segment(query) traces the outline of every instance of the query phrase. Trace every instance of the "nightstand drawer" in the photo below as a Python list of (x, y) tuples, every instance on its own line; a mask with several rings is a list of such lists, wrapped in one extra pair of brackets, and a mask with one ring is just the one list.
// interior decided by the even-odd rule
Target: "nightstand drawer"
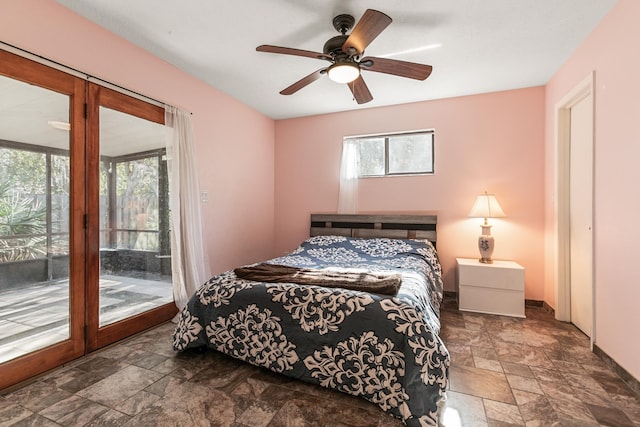
[(513, 262), (505, 261), (496, 261), (492, 264), (481, 264), (475, 260), (458, 259), (458, 280), (461, 285), (477, 286), (489, 288), (506, 289), (524, 291), (524, 268)]
[(519, 317), (524, 317), (524, 296), (521, 291), (505, 290), (493, 288), (471, 287), (460, 285), (459, 292), (459, 302), (458, 300), (459, 309), (463, 311), (472, 311), (490, 314), (505, 315)]

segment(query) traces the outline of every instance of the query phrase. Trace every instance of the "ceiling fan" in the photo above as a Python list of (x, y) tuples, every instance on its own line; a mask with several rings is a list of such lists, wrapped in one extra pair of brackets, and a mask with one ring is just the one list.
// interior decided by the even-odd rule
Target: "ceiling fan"
[[(347, 84), (358, 104), (366, 103), (374, 99), (361, 75), (361, 71), (372, 71), (420, 80), (425, 80), (431, 73), (432, 67), (427, 65), (385, 58), (373, 57), (362, 57), (366, 48), (393, 20), (384, 13), (368, 8), (356, 26), (354, 16), (346, 14), (337, 15), (333, 20), (333, 27), (342, 34), (332, 37), (324, 44), (323, 53), (291, 48), (268, 45), (261, 45), (256, 48), (257, 51), (300, 56), (329, 61), (331, 65), (317, 70), (281, 91), (280, 94), (290, 95), (305, 87), (325, 74), (334, 81)], [(350, 35), (345, 34), (352, 28)]]

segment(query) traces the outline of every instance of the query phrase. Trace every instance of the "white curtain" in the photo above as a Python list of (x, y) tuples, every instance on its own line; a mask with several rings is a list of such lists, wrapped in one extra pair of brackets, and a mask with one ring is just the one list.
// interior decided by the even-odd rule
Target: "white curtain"
[(358, 188), (358, 144), (356, 140), (344, 140), (343, 145), (340, 173), (340, 185), (338, 207), (338, 213), (345, 214), (354, 214), (357, 210)]
[(197, 158), (191, 120), (191, 114), (170, 106), (165, 106), (165, 124), (168, 130), (166, 140), (167, 162), (169, 179), (171, 222), (171, 259), (174, 300), (178, 308), (182, 309), (187, 303), (191, 295), (210, 277), (210, 267), (203, 239), (201, 213), (199, 201), (199, 187), (197, 175)]

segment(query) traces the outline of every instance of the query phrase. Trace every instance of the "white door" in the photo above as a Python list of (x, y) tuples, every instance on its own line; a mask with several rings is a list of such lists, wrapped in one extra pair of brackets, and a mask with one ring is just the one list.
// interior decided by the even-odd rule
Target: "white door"
[(584, 332), (587, 336), (591, 337), (592, 327), (593, 249), (592, 222), (593, 210), (593, 99), (591, 94), (583, 99), (571, 108), (570, 168), (570, 243), (571, 281), (570, 290), (571, 322)]

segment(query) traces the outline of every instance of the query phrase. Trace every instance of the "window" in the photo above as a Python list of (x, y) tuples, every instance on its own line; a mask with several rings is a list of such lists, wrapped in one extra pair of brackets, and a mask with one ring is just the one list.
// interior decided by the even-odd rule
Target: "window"
[(434, 131), (421, 131), (408, 133), (369, 136), (363, 137), (345, 138), (345, 140), (354, 140), (358, 142), (359, 177), (418, 174), (432, 174), (434, 170)]

